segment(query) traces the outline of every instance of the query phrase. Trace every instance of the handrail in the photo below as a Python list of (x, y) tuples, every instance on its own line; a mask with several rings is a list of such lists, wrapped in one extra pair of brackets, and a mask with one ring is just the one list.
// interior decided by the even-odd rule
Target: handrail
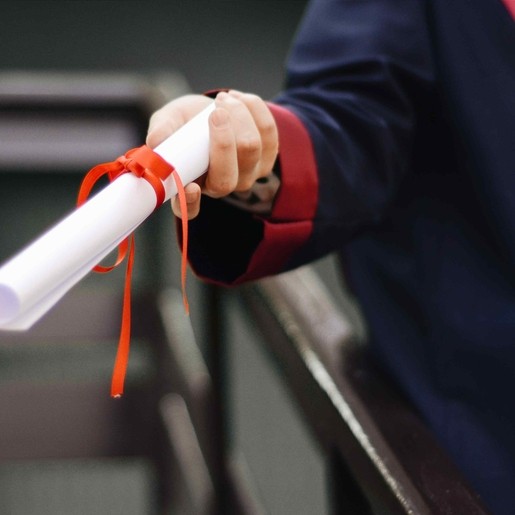
[[(274, 358), (279, 361), (284, 379), (296, 398), (317, 441), (333, 462), (341, 461), (357, 485), (357, 492), (352, 492), (353, 497), (362, 496), (360, 514), (365, 504), (369, 513), (442, 514), (454, 513), (487, 514), (476, 493), (471, 490), (455, 466), (412, 407), (378, 371), (367, 356), (366, 347), (356, 338), (350, 322), (336, 305), (324, 284), (311, 267), (304, 267), (245, 287), (241, 290), (253, 317), (265, 336), (264, 340)], [(348, 501), (341, 500), (341, 506), (349, 506)]]

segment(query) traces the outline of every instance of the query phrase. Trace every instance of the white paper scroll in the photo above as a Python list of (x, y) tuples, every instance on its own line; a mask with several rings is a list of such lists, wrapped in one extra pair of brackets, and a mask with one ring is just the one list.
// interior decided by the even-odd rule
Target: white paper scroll
[[(0, 269), (0, 329), (15, 330), (24, 330), (29, 328), (47, 312), (73, 286), (78, 282), (125, 238), (139, 226), (155, 209), (156, 196), (153, 188), (147, 181), (127, 172), (122, 175), (7, 262)], [(207, 169), (209, 161), (209, 141), (208, 116), (214, 108), (212, 104), (153, 150), (175, 167), (184, 184), (191, 182), (203, 174)], [(171, 176), (164, 183), (167, 201), (178, 192)]]

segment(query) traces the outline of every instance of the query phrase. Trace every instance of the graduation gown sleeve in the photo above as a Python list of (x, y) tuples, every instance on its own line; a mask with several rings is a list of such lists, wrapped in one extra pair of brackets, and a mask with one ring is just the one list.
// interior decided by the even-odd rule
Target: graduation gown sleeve
[(432, 86), (432, 71), (428, 48), (423, 3), (419, 0), (315, 0), (309, 5), (293, 46), (288, 64), (286, 88), (269, 104), (279, 129), (279, 171), (281, 183), (271, 214), (265, 217), (246, 212), (219, 200), (204, 198), (200, 216), (191, 223), (190, 263), (195, 272), (208, 279), (225, 284), (235, 284), (283, 271), (320, 257), (338, 248), (359, 230), (380, 220), (409, 165), (417, 101), (422, 103)]

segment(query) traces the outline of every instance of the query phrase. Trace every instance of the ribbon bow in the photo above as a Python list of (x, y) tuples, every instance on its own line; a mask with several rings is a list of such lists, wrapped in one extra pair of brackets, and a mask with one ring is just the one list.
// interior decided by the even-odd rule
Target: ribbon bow
[[(168, 163), (148, 146), (144, 145), (130, 150), (126, 154), (119, 157), (114, 161), (97, 165), (85, 175), (80, 188), (77, 201), (77, 207), (85, 203), (97, 181), (106, 174), (111, 182), (124, 173), (131, 173), (147, 181), (154, 189), (156, 196), (156, 209), (164, 202), (166, 194), (163, 181), (172, 175), (177, 187), (182, 221), (182, 245), (181, 276), (183, 299), (186, 313), (190, 313), (186, 293), (187, 253), (188, 238), (187, 211), (185, 194), (183, 185), (179, 175), (173, 166)], [(93, 270), (100, 273), (107, 273), (116, 268), (128, 256), (126, 269), (123, 302), (122, 319), (119, 341), (113, 372), (111, 388), (111, 396), (116, 398), (122, 397), (130, 349), (131, 311), (131, 284), (135, 247), (134, 235), (132, 234), (119, 244), (117, 257), (113, 265), (107, 266), (96, 265)]]

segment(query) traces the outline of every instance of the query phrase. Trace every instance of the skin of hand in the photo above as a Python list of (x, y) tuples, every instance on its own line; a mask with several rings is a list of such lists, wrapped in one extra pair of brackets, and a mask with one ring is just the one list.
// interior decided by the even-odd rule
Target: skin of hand
[[(152, 148), (156, 146), (214, 101), (216, 106), (209, 118), (210, 146), (208, 171), (198, 180), (185, 186), (188, 220), (196, 217), (200, 211), (201, 193), (217, 199), (235, 192), (242, 194), (251, 189), (257, 179), (267, 177), (271, 172), (278, 153), (278, 133), (275, 121), (265, 101), (253, 94), (231, 90), (218, 93), (214, 100), (202, 95), (187, 95), (173, 100), (154, 113), (150, 120), (146, 144)], [(179, 202), (176, 196), (172, 201), (172, 208), (175, 215), (180, 217)]]

